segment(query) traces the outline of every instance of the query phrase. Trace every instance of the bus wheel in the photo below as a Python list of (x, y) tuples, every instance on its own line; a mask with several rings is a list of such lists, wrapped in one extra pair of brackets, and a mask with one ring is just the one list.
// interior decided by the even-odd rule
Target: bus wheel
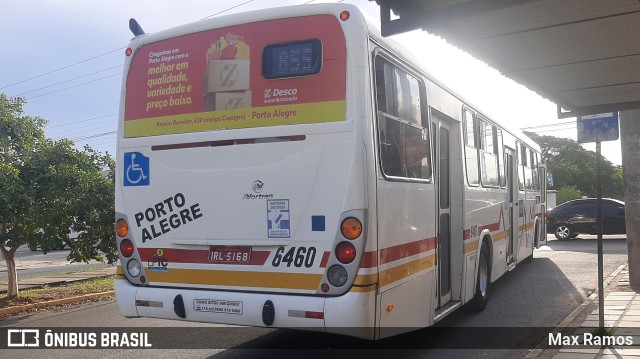
[(472, 301), (472, 308), (476, 311), (482, 311), (486, 307), (489, 297), (490, 285), (491, 269), (490, 252), (488, 246), (483, 242), (481, 249), (478, 270), (474, 297)]

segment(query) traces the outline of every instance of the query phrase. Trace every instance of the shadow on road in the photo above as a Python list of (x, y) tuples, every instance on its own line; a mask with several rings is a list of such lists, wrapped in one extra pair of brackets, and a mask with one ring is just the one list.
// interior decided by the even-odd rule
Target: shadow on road
[[(530, 264), (524, 264), (509, 272), (492, 285), (490, 303), (482, 313), (474, 313), (464, 307), (430, 328), (423, 329), (374, 342), (336, 335), (301, 331), (277, 330), (248, 341), (212, 356), (211, 358), (262, 357), (326, 357), (362, 355), (378, 357), (408, 358), (417, 356), (427, 357), (431, 355), (445, 357), (476, 358), (487, 357), (487, 351), (492, 358), (513, 358), (515, 353), (511, 349), (519, 348), (524, 354), (540, 342), (586, 298), (578, 289), (577, 290), (554, 262), (547, 258), (537, 258)], [(465, 350), (476, 348), (481, 350)]]

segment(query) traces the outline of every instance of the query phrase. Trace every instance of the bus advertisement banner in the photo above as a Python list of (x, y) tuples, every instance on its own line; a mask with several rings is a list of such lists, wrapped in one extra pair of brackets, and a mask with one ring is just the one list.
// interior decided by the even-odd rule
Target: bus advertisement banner
[[(127, 76), (124, 118), (124, 137), (138, 137), (217, 130), (345, 121), (346, 117), (346, 46), (342, 29), (334, 16), (318, 15), (308, 17), (274, 20), (227, 27), (174, 37), (145, 45), (136, 51)], [(324, 29), (318, 37), (318, 28)]]

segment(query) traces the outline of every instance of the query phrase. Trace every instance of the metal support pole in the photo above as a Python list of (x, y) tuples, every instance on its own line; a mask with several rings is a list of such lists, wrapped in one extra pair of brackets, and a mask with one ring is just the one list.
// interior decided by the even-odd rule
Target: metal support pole
[(597, 208), (596, 214), (597, 222), (597, 235), (598, 243), (597, 241), (598, 253), (598, 281), (599, 303), (599, 321), (600, 333), (604, 335), (604, 305), (603, 264), (603, 234), (602, 211), (602, 201), (601, 178), (601, 142), (597, 140), (596, 145), (596, 186)]
[(640, 110), (620, 111), (620, 133), (622, 152), (622, 163), (624, 170), (624, 191), (628, 261), (630, 286), (636, 293), (640, 293), (640, 156), (637, 155), (640, 153)]

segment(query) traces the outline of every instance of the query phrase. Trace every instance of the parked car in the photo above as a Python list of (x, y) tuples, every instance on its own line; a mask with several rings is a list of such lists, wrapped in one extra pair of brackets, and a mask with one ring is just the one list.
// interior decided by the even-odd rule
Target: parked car
[[(557, 238), (561, 240), (574, 238), (579, 234), (597, 234), (596, 214), (597, 210), (596, 198), (589, 198), (569, 201), (559, 205), (547, 211), (547, 227), (549, 233), (554, 233)], [(602, 207), (603, 234), (626, 234), (625, 221), (625, 203), (616, 199), (602, 198)]]

